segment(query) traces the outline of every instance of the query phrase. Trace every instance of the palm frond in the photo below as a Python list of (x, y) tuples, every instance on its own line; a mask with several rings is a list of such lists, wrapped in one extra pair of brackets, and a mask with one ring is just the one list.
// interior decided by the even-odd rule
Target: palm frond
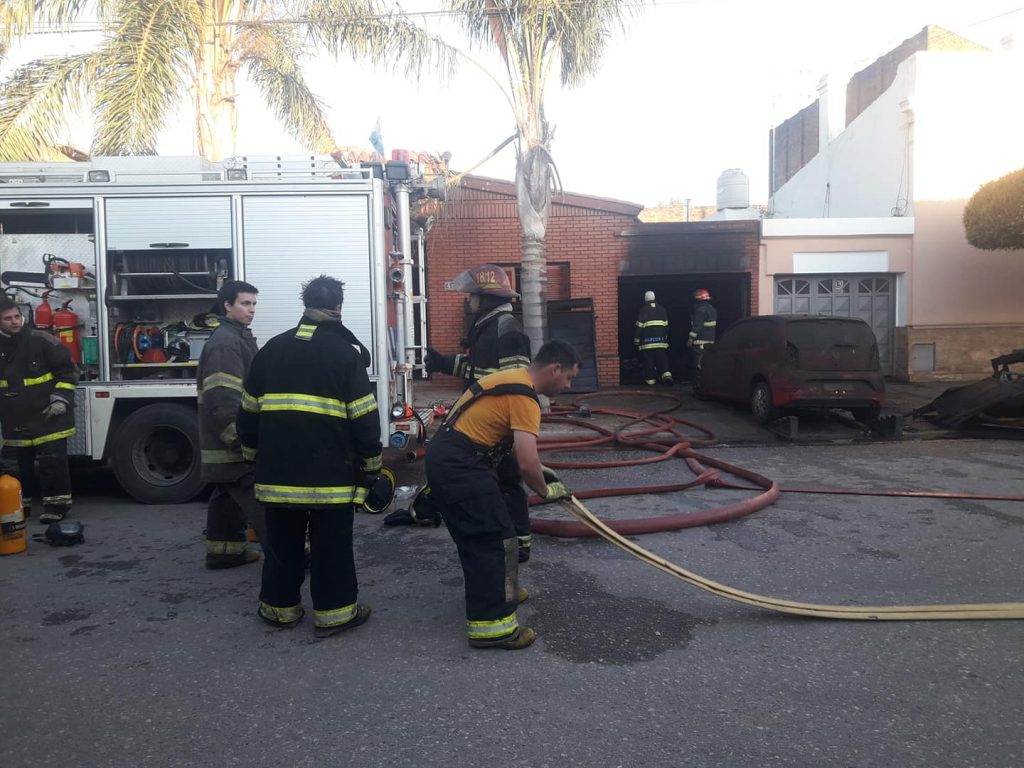
[(32, 31), (36, 14), (36, 0), (4, 0), (0, 5), (0, 59), (5, 55), (12, 41), (18, 39)]
[(343, 54), (396, 68), (402, 63), (405, 75), (414, 76), (430, 69), (443, 77), (450, 76), (455, 67), (456, 49), (439, 37), (429, 34), (426, 30), (397, 13), (383, 11), (374, 0), (306, 0), (300, 14), (308, 21), (308, 33), (312, 42), (324, 48), (336, 57)]
[(203, 11), (201, 0), (122, 0), (117, 10), (118, 25), (101, 48), (102, 71), (96, 90), (97, 129), (93, 150), (97, 154), (154, 154), (157, 135), (165, 125), (172, 110), (180, 102), (184, 85), (202, 39)]
[(54, 159), (60, 155), (56, 148), (65, 142), (69, 116), (80, 110), (85, 104), (89, 86), (95, 79), (97, 65), (95, 52), (59, 58), (35, 60), (18, 68), (0, 89), (0, 161), (28, 161)]
[(265, 25), (246, 29), (238, 39), (240, 58), (245, 67), (247, 75), (263, 94), (268, 104), (293, 136), (311, 150), (318, 152), (333, 151), (337, 146), (324, 112), (323, 104), (310, 90), (302, 74), (299, 63), (305, 50), (296, 32), (287, 28)]

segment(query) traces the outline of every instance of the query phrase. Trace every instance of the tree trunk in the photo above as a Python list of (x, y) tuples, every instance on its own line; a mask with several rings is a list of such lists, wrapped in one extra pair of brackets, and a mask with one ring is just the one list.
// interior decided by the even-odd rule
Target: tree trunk
[(235, 153), (237, 121), (235, 81), (238, 64), (233, 60), (232, 45), (233, 27), (210, 24), (204, 28), (202, 46), (197, 64), (195, 96), (195, 135), (199, 154), (212, 161), (219, 161)]
[(521, 259), (523, 327), (530, 340), (531, 352), (535, 355), (547, 338), (546, 263), (546, 232), (551, 203), (549, 154), (546, 149), (546, 125), (541, 121), (540, 133), (543, 137), (531, 145), (528, 139), (523, 142), (527, 147), (524, 153), (520, 151), (516, 171), (517, 208), (522, 234)]

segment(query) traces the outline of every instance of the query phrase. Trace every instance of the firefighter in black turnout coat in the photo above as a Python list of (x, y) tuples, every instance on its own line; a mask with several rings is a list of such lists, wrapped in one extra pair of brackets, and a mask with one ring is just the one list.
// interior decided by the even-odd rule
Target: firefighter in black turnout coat
[(254, 359), (244, 387), (237, 428), (244, 456), (255, 462), (255, 494), (266, 507), (263, 574), (258, 613), (263, 620), (277, 627), (293, 627), (304, 615), (299, 591), (304, 578), (304, 544), (308, 527), (311, 553), (311, 592), (316, 636), (325, 637), (362, 624), (370, 617), (370, 606), (357, 602), (358, 589), (353, 550), (353, 506), (362, 503), (382, 468), (379, 416), (374, 391), (366, 371), (371, 358), (341, 321), (342, 283), (334, 278), (320, 275), (303, 288), (304, 314), (298, 326), (269, 340)]
[[(519, 296), (512, 289), (507, 275), (501, 267), (493, 264), (485, 264), (460, 273), (452, 282), (452, 289), (471, 295), (468, 303), (475, 319), (463, 346), (466, 352), (462, 354), (445, 355), (432, 348), (428, 349), (425, 361), (427, 371), (444, 373), (462, 379), (464, 392), (474, 382), (495, 372), (526, 367), (530, 365), (530, 341), (513, 313), (511, 301)], [(521, 563), (529, 559), (531, 543), (527, 497), (522, 487), (522, 478), (514, 461), (508, 460), (498, 469), (502, 487), (516, 527), (519, 543), (519, 556)]]
[(653, 385), (658, 381), (666, 385), (672, 385), (673, 381), (668, 354), (668, 344), (669, 328), (667, 312), (661, 305), (657, 304), (654, 292), (648, 290), (644, 296), (644, 304), (639, 311), (635, 326), (634, 342), (641, 354), (645, 385)]
[(689, 332), (688, 343), (690, 354), (690, 381), (695, 383), (698, 372), (701, 367), (703, 355), (706, 349), (714, 344), (716, 338), (717, 324), (717, 311), (711, 303), (711, 294), (704, 288), (695, 291), (693, 296), (694, 302), (691, 314), (691, 327)]
[(208, 503), (206, 526), (206, 567), (213, 569), (229, 568), (257, 561), (260, 557), (257, 551), (246, 547), (245, 525), (248, 520), (259, 535), (263, 529), (263, 508), (253, 494), (253, 466), (243, 458), (236, 428), (236, 416), (241, 402), (244, 379), (258, 350), (257, 343), (249, 327), (254, 318), (258, 291), (252, 284), (230, 279), (218, 290), (218, 313), (221, 317), (220, 323), (203, 347), (196, 372), (197, 386), (202, 479), (215, 484)]
[(43, 524), (61, 520), (69, 513), (72, 502), (66, 440), (75, 433), (74, 400), (78, 372), (68, 350), (53, 336), (45, 332), (26, 327), (18, 304), (4, 296), (0, 301), (0, 430), (3, 436), (3, 458), (17, 463), (26, 511), (30, 509), (36, 492), (35, 463), (39, 464), (38, 489), (41, 493), (44, 509), (39, 519)]
[(536, 636), (533, 630), (519, 625), (515, 608), (528, 596), (519, 586), (516, 530), (500, 484), (498, 467), (504, 459), (514, 461), (529, 486), (547, 502), (565, 498), (570, 494), (554, 473), (540, 464), (536, 445), (542, 417), (537, 394), (553, 396), (570, 386), (579, 369), (579, 355), (569, 344), (557, 340), (545, 343), (528, 369), (508, 369), (483, 378), (464, 393), (427, 447), (426, 467), (432, 502), (439, 508), (458, 550), (464, 574), (468, 642), (473, 647), (517, 650), (531, 645)]

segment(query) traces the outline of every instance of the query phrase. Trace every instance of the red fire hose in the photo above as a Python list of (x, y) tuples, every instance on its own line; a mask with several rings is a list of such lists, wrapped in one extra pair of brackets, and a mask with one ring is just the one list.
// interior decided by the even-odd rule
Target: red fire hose
[[(581, 499), (677, 492), (700, 486), (723, 489), (757, 491), (757, 495), (745, 500), (703, 511), (606, 522), (607, 527), (621, 535), (663, 532), (733, 520), (763, 509), (776, 501), (780, 493), (794, 493), (1014, 501), (1024, 501), (1024, 496), (1013, 496), (915, 491), (874, 491), (843, 489), (781, 488), (777, 482), (746, 469), (695, 452), (691, 447), (714, 443), (714, 434), (699, 424), (674, 417), (670, 413), (681, 406), (681, 401), (669, 393), (630, 390), (582, 395), (569, 407), (554, 407), (544, 421), (581, 427), (597, 433), (596, 437), (572, 435), (553, 435), (539, 438), (539, 450), (545, 454), (606, 448), (642, 449), (657, 454), (643, 459), (593, 461), (589, 462), (544, 460), (552, 469), (595, 469), (644, 465), (681, 458), (695, 477), (687, 481), (669, 484), (593, 489), (576, 493), (575, 497)], [(579, 413), (581, 404), (588, 400), (611, 396), (644, 396), (670, 400), (669, 405), (644, 413), (615, 408), (591, 407), (590, 413), (625, 418), (626, 422), (613, 429), (570, 415)], [(594, 537), (599, 535), (593, 528), (576, 521), (533, 518), (531, 522), (531, 532), (565, 538)], [(685, 435), (684, 426), (697, 430), (706, 437)], [(722, 473), (750, 483), (742, 484), (722, 479)], [(530, 496), (530, 505), (541, 503), (538, 496)]]

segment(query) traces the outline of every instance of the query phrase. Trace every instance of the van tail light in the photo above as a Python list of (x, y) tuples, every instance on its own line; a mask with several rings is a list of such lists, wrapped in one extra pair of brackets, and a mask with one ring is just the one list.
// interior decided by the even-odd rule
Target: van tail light
[(799, 349), (791, 342), (787, 342), (785, 352), (785, 363), (789, 366), (795, 369), (799, 369)]

